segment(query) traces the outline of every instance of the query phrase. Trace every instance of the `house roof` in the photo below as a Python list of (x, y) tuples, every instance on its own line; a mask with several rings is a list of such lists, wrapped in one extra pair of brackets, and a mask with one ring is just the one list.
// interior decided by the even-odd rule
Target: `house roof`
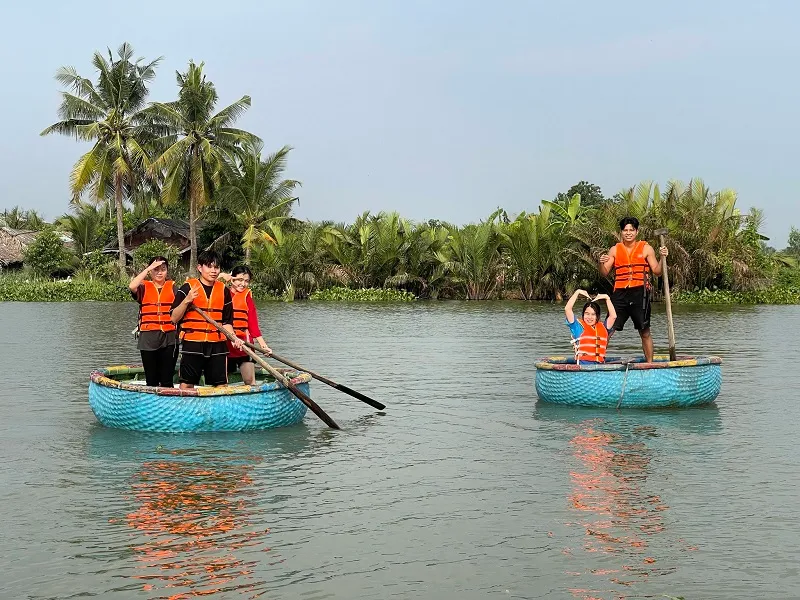
[(37, 231), (23, 230), (19, 230), (6, 227), (0, 227), (0, 266), (5, 267), (16, 264), (21, 264), (23, 260), (24, 251), (30, 243), (34, 241), (38, 233)]
[[(145, 234), (150, 239), (169, 239), (176, 235), (186, 240), (185, 247), (180, 249), (182, 253), (188, 250), (190, 242), (188, 222), (183, 220), (153, 217), (152, 216), (124, 233), (126, 244), (126, 253), (131, 254), (134, 249), (130, 247), (131, 239), (138, 234)], [(109, 253), (118, 251), (118, 244), (116, 238), (103, 248), (103, 252)], [(203, 226), (199, 221), (196, 225), (198, 233), (202, 230)]]

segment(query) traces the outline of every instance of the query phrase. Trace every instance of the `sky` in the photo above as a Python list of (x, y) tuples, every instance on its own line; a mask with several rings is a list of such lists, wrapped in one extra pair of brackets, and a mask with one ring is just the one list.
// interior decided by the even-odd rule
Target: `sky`
[(1, 114), (7, 115), (0, 145), (0, 208), (36, 208), (51, 220), (69, 209), (68, 175), (84, 147), (70, 138), (38, 135), (57, 118), (60, 88), (53, 75), (61, 65), (74, 65), (83, 76), (92, 77), (91, 53), (128, 42), (147, 60), (163, 56), (149, 99), (168, 102), (176, 97), (175, 71), (185, 69), (189, 60), (202, 61), (220, 96), (220, 108), (248, 94), (253, 106), (237, 124), (263, 138), (266, 151), (292, 145), (286, 177), (302, 181), (296, 216), (313, 220), (351, 221), (363, 211), (395, 210), (413, 220), (439, 219), (461, 224), (479, 221), (501, 206), (511, 214), (529, 211), (583, 179), (600, 186), (608, 197), (645, 179), (661, 183), (700, 177), (713, 189), (734, 188), (742, 211), (754, 206), (765, 210), (764, 232), (774, 247), (784, 248), (790, 225), (800, 226), (797, 198), (800, 153), (799, 4), (791, 1), (598, 1), (348, 0), (271, 0), (96, 2), (75, 0), (57, 3), (13, 3), (7, 7), (0, 39)]

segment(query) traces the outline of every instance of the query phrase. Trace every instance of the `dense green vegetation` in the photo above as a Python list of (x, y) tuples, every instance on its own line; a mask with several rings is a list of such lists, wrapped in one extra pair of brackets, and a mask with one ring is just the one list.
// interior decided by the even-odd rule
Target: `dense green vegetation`
[(727, 290), (718, 290), (712, 291), (705, 289), (698, 291), (679, 292), (674, 298), (675, 302), (684, 304), (800, 304), (800, 287), (784, 287), (776, 286), (762, 290), (736, 292)]
[[(127, 282), (90, 278), (81, 278), (65, 280), (41, 279), (26, 277), (22, 274), (0, 276), (0, 301), (37, 302), (106, 301), (132, 301)], [(337, 287), (316, 291), (309, 297), (312, 301), (380, 302), (409, 302), (417, 299), (413, 294), (395, 289), (378, 288), (355, 289)], [(285, 295), (276, 296), (256, 283), (253, 288), (254, 298), (258, 301), (292, 300)]]
[(323, 290), (318, 290), (311, 294), (310, 300), (333, 301), (349, 301), (378, 302), (406, 302), (413, 301), (417, 298), (411, 293), (399, 290), (383, 288), (370, 288), (354, 289), (343, 287), (334, 287)]
[[(458, 298), (474, 300), (501, 298), (560, 301), (577, 286), (593, 292), (610, 291), (611, 279), (600, 276), (597, 258), (617, 241), (618, 220), (633, 215), (641, 221), (640, 237), (657, 246), (653, 231), (667, 226), (671, 285), (679, 302), (797, 302), (800, 285), (800, 231), (792, 228), (787, 249), (777, 252), (761, 234), (762, 214), (756, 209), (741, 214), (734, 190), (709, 190), (701, 179), (668, 182), (663, 188), (647, 180), (607, 198), (597, 185), (582, 181), (522, 215), (509, 215), (501, 207), (479, 223), (412, 222), (397, 213), (361, 214), (350, 223), (301, 222), (290, 215), (301, 182), (284, 177), (291, 148), (285, 145), (264, 157), (262, 141), (254, 134), (232, 126), (251, 104), (249, 95), (218, 111), (216, 87), (203, 74), (203, 64), (189, 63), (186, 72), (176, 73), (177, 99), (170, 102), (147, 102), (159, 61), (133, 60), (133, 49), (124, 43), (115, 54), (93, 54), (96, 82), (80, 76), (72, 66), (59, 69), (56, 79), (65, 87), (58, 121), (43, 132), (71, 135), (94, 144), (77, 162), (69, 179), (73, 197), (69, 212), (54, 224), (73, 239), (75, 255), (68, 260), (52, 244), (26, 258), (28, 274), (43, 277), (72, 272), (72, 279), (117, 286), (153, 254), (169, 255), (175, 279), (186, 274), (177, 272), (177, 250), (152, 241), (135, 252), (133, 264), (122, 269), (125, 258), (121, 252), (116, 263), (98, 250), (150, 215), (189, 219), (192, 242), (190, 261), (193, 265), (198, 248), (213, 247), (222, 253), (227, 267), (246, 261), (256, 273), (254, 287), (263, 296), (289, 300), (313, 298), (438, 299)], [(0, 214), (3, 224), (18, 228), (43, 229), (46, 225), (36, 212), (13, 208)], [(204, 227), (198, 238), (195, 224), (202, 219)]]
[(127, 286), (127, 282), (113, 282), (84, 279), (76, 279), (68, 281), (28, 279), (22, 276), (7, 275), (0, 278), (0, 301), (48, 302), (73, 301), (122, 301), (131, 300), (131, 296)]

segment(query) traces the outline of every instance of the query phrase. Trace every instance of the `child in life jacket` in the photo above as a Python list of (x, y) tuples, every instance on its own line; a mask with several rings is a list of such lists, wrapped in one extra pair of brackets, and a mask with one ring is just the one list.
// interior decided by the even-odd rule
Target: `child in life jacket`
[[(249, 286), (252, 278), (252, 272), (246, 265), (234, 267), (230, 274), (222, 273), (219, 278), (229, 282), (233, 305), (233, 326), (236, 336), (243, 341), (257, 344), (269, 354), (271, 350), (263, 338), (260, 329), (256, 309)], [(237, 350), (228, 341), (228, 373), (234, 372), (238, 369), (241, 373), (243, 384), (250, 385), (255, 385), (255, 364), (252, 358), (242, 350)]]
[[(616, 312), (610, 298), (607, 294), (600, 294), (593, 298), (584, 290), (578, 289), (572, 294), (565, 307), (566, 322), (572, 334), (572, 342), (577, 362), (601, 363), (605, 362), (605, 356), (610, 332), (616, 319)], [(576, 318), (573, 312), (573, 307), (579, 296), (585, 296), (589, 301), (583, 306), (581, 318)], [(600, 322), (601, 312), (598, 300), (605, 300), (607, 308), (608, 315), (604, 322)]]

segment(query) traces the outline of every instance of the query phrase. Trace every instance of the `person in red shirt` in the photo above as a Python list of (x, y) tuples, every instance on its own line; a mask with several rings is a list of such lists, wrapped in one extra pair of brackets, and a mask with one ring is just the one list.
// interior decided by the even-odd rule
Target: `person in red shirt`
[[(269, 354), (271, 350), (263, 338), (259, 326), (257, 312), (249, 286), (252, 279), (252, 271), (246, 266), (242, 265), (234, 268), (230, 274), (224, 273), (220, 274), (220, 279), (229, 281), (233, 304), (233, 328), (237, 336), (244, 341), (257, 344)], [(233, 373), (238, 369), (245, 385), (255, 385), (255, 364), (252, 358), (243, 351), (235, 348), (228, 341), (228, 372)]]

